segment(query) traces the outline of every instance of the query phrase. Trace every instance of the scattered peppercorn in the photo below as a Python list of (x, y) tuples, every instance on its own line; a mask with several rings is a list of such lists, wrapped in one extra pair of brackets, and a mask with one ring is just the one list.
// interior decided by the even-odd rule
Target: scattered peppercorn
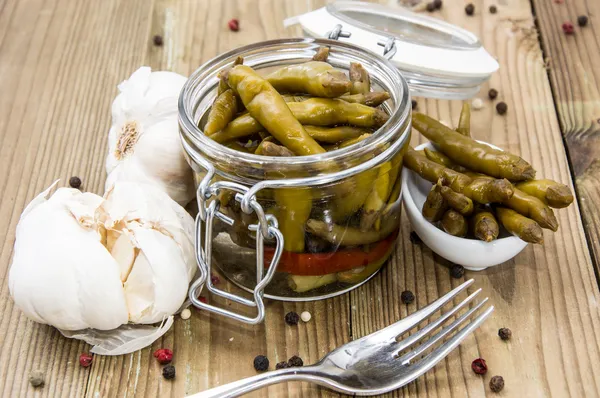
[(436, 9), (441, 9), (443, 4), (442, 1), (443, 0), (434, 0), (433, 3)]
[(81, 179), (80, 178), (76, 176), (72, 176), (69, 180), (69, 183), (70, 187), (77, 189), (81, 187), (82, 183)]
[(79, 362), (82, 367), (86, 368), (92, 365), (93, 359), (93, 358), (90, 354), (86, 353), (82, 353), (79, 358)]
[(487, 373), (488, 368), (487, 367), (486, 361), (482, 358), (478, 358), (472, 361), (471, 367), (474, 372), (475, 373), (479, 375), (483, 375)]
[(570, 22), (564, 22), (562, 25), (562, 29), (565, 34), (569, 35), (574, 34), (574, 27), (572, 23)]
[(199, 299), (199, 301), (205, 304), (207, 303), (207, 301), (206, 297), (202, 296), (200, 296)]
[(187, 308), (185, 308), (185, 309), (181, 311), (180, 315), (183, 320), (186, 320), (190, 318), (191, 316), (191, 310)]
[(410, 239), (413, 244), (418, 244), (422, 243), (422, 241), (418, 234), (414, 231), (413, 230), (410, 234)]
[(506, 103), (502, 101), (503, 102), (499, 102), (496, 106), (496, 109), (498, 114), (502, 115), (506, 114), (508, 108)]
[(235, 32), (239, 31), (239, 23), (238, 19), (233, 18), (228, 22), (228, 26), (230, 30)]
[(259, 355), (255, 357), (253, 364), (256, 371), (266, 371), (269, 367), (269, 361), (267, 357), (263, 355)]
[(312, 316), (311, 316), (310, 312), (306, 311), (305, 311), (300, 314), (300, 316), (301, 320), (306, 323), (307, 322), (309, 322)]
[(465, 10), (466, 14), (470, 16), (474, 15), (475, 7), (472, 3), (469, 3), (465, 8)]
[(292, 312), (288, 312), (285, 316), (285, 321), (288, 325), (293, 326), (297, 325), (300, 318), (300, 317), (298, 314), (298, 313), (291, 311)]
[(412, 303), (416, 299), (412, 291), (406, 290), (401, 293), (401, 299), (402, 303), (407, 304), (407, 305)]
[(162, 46), (164, 44), (163, 37), (160, 35), (155, 35), (153, 38), (153, 42), (155, 46)]
[(302, 367), (303, 365), (303, 360), (298, 356), (292, 356), (288, 361), (288, 367)]
[(500, 328), (498, 332), (499, 337), (503, 340), (507, 340), (511, 339), (512, 335), (512, 333), (510, 329), (508, 328)]
[(176, 374), (176, 370), (174, 366), (172, 365), (168, 365), (163, 368), (162, 373), (163, 377), (168, 380), (175, 378)]
[(411, 102), (412, 109), (415, 110), (417, 108), (418, 104), (416, 100), (412, 99)]
[(492, 14), (496, 14), (497, 13), (497, 9), (496, 5), (491, 5), (489, 8), (489, 12)]
[(488, 95), (489, 99), (493, 100), (497, 98), (498, 94), (498, 92), (497, 90), (492, 88), (488, 91)]
[(276, 364), (276, 369), (282, 369), (287, 368), (289, 367), (288, 362), (284, 361), (280, 362)]
[(580, 15), (582, 16), (578, 16), (577, 21), (579, 26), (582, 27), (586, 26), (588, 22), (588, 17), (585, 15)]
[(211, 275), (211, 281), (212, 285), (216, 285), (220, 283), (220, 279), (218, 275), (213, 275), (215, 274)]
[(433, 2), (429, 2), (431, 3), (427, 3), (426, 8), (426, 9), (428, 12), (432, 12), (435, 11), (436, 8)]
[(504, 387), (504, 380), (502, 376), (493, 376), (490, 381), (489, 384), (491, 391), (496, 393), (501, 391)]
[(479, 110), (483, 108), (483, 102), (481, 98), (474, 98), (472, 101), (471, 105), (474, 110)]
[(153, 354), (153, 356), (157, 359), (159, 363), (164, 365), (168, 364), (172, 361), (173, 357), (173, 351), (169, 349), (163, 348), (156, 350)]
[(463, 277), (465, 273), (465, 268), (462, 266), (458, 264), (453, 264), (450, 269), (450, 274), (452, 278), (458, 279)]
[(39, 387), (43, 386), (45, 382), (44, 379), (44, 374), (39, 370), (35, 370), (31, 372), (29, 376), (29, 380), (30, 384), (34, 387)]

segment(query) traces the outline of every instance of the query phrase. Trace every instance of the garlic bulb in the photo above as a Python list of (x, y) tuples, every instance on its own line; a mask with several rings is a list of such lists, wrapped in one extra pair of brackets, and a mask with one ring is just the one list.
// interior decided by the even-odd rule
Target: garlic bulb
[(139, 323), (155, 323), (176, 312), (186, 298), (189, 283), (196, 271), (193, 237), (194, 231), (194, 221), (188, 213), (159, 189), (153, 185), (124, 182), (118, 182), (105, 195), (105, 200), (98, 209), (98, 216), (107, 231), (107, 248), (118, 263), (128, 308), (130, 322)]
[[(9, 289), (16, 305), (29, 317), (38, 322), (53, 325), (63, 332), (86, 329), (111, 330), (129, 322), (148, 324), (165, 321), (179, 309), (187, 295), (188, 286), (196, 270), (193, 241), (194, 221), (185, 210), (154, 185), (118, 181), (103, 198), (90, 193), (82, 193), (76, 189), (60, 188), (47, 200), (51, 187), (36, 197), (25, 209), (18, 224), (13, 260), (9, 275)], [(157, 331), (150, 329), (138, 334), (120, 332), (124, 344), (133, 348), (165, 332), (164, 326)], [(140, 337), (140, 341), (130, 341), (124, 335)], [(112, 346), (109, 352), (120, 352)]]
[(142, 67), (132, 74), (130, 78), (118, 86), (120, 93), (112, 103), (112, 125), (109, 132), (108, 143), (108, 154), (106, 160), (107, 181), (105, 187), (107, 192), (117, 181), (127, 181), (149, 183), (157, 186), (165, 192), (174, 200), (182, 205), (186, 205), (194, 196), (192, 171), (185, 159), (178, 132), (178, 97), (186, 78), (176, 73), (164, 71), (154, 72), (148, 67)]
[(13, 260), (9, 275), (9, 289), (16, 305), (30, 318), (36, 322), (53, 325), (60, 329), (73, 330), (92, 328), (103, 330), (113, 329), (128, 321), (127, 305), (122, 284), (119, 278), (119, 266), (103, 245), (103, 238), (95, 218), (95, 211), (102, 202), (102, 197), (89, 193), (82, 193), (77, 189), (61, 188), (50, 198), (46, 200), (53, 185), (35, 198), (24, 211), (17, 226)]

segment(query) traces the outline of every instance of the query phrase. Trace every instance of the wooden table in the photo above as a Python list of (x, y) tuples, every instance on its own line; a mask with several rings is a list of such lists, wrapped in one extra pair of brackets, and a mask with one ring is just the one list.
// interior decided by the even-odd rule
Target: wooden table
[[(38, 325), (25, 318), (12, 304), (6, 283), (18, 219), (27, 202), (56, 179), (82, 176), (84, 189), (102, 194), (105, 179), (104, 162), (111, 104), (117, 84), (142, 65), (189, 74), (209, 58), (236, 47), (261, 40), (301, 35), (299, 28), (283, 29), (282, 19), (323, 6), (322, 1), (278, 0), (106, 0), (99, 2), (68, 0), (0, 0), (0, 364), (0, 396), (178, 397), (254, 374), (252, 360), (256, 354), (267, 354), (273, 364), (298, 353), (307, 362), (313, 362), (332, 349), (352, 339), (373, 332), (424, 306), (463, 280), (450, 279), (447, 264), (428, 249), (409, 241), (410, 224), (404, 219), (396, 253), (386, 268), (369, 283), (346, 295), (324, 301), (302, 304), (269, 302), (266, 323), (251, 328), (197, 311), (189, 321), (178, 319), (171, 331), (149, 348), (121, 357), (96, 357), (91, 368), (80, 368), (77, 357), (90, 347), (77, 340), (64, 339), (53, 327)], [(600, 66), (600, 2), (596, 0), (498, 0), (498, 14), (488, 13), (492, 0), (475, 0), (475, 16), (465, 16), (463, 0), (445, 0), (443, 9), (433, 15), (459, 25), (477, 34), (487, 49), (499, 60), (501, 68), (481, 90), (485, 108), (472, 114), (474, 136), (521, 154), (548, 178), (574, 183), (579, 203), (557, 213), (561, 227), (557, 233), (545, 233), (545, 246), (530, 246), (512, 261), (484, 272), (466, 272), (497, 307), (493, 317), (429, 373), (390, 396), (494, 396), (487, 385), (491, 375), (503, 375), (507, 384), (500, 396), (523, 397), (551, 396), (600, 397), (600, 298), (597, 269), (600, 252)], [(418, 99), (421, 111), (456, 125), (461, 102)], [(330, 392), (302, 383), (289, 383), (258, 392), (255, 396), (337, 396)], [(151, 352), (163, 346), (175, 350), (176, 380), (165, 381)], [(581, 14), (591, 15), (589, 24), (571, 36), (563, 35), (560, 24)], [(284, 325), (285, 312), (310, 310), (313, 320), (296, 328)], [(505, 116), (497, 115), (485, 93), (493, 86), (510, 108)], [(45, 388), (34, 390), (27, 381), (31, 369), (42, 369), (46, 376)], [(491, 370), (485, 377), (476, 376), (469, 367), (475, 357), (485, 357)], [(401, 305), (398, 295), (407, 288), (417, 294), (416, 305)], [(513, 330), (513, 339), (505, 344), (497, 337), (497, 329), (506, 326)], [(227, 20), (240, 18), (241, 31), (228, 31)], [(155, 33), (164, 36), (164, 47), (155, 47), (151, 41)]]

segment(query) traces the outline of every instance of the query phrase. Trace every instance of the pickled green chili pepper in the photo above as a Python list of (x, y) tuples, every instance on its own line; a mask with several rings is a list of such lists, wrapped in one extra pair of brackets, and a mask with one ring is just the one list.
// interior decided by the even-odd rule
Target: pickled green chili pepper
[(464, 216), (458, 212), (452, 209), (448, 209), (444, 214), (441, 220), (441, 225), (444, 231), (449, 234), (453, 236), (462, 237), (466, 236), (468, 229), (467, 222)]
[(459, 133), (447, 127), (434, 119), (419, 113), (412, 113), (412, 125), (426, 137), (439, 146), (441, 151), (455, 162), (471, 170), (499, 178), (506, 178), (513, 181), (520, 181), (535, 178), (535, 171), (530, 164), (518, 156), (489, 147)]
[(313, 62), (314, 61), (326, 62), (328, 58), (329, 54), (329, 47), (320, 46), (314, 56), (312, 58)]
[(214, 102), (208, 115), (206, 123), (204, 127), (204, 131), (206, 135), (210, 135), (225, 128), (229, 122), (233, 120), (235, 115), (238, 112), (236, 98), (232, 90), (228, 89), (220, 95)]
[(391, 161), (389, 161), (382, 164), (379, 168), (377, 177), (373, 184), (372, 190), (367, 197), (363, 206), (360, 225), (361, 230), (365, 231), (371, 228), (386, 204), (387, 197), (390, 190), (390, 174), (392, 167)]
[(259, 145), (254, 153), (258, 155), (269, 156), (285, 157), (294, 156), (294, 153), (285, 147), (271, 142), (267, 139), (264, 139)]
[(294, 116), (281, 96), (269, 83), (248, 66), (238, 65), (229, 70), (226, 77), (229, 85), (239, 96), (251, 116), (280, 142), (297, 155), (302, 156), (324, 153), (325, 151), (317, 142), (308, 135), (300, 123)]
[(370, 92), (370, 77), (367, 71), (360, 63), (356, 63), (352, 62), (349, 69), (349, 76), (352, 83), (350, 90), (350, 94), (365, 94)]
[(469, 170), (461, 166), (456, 164), (449, 158), (441, 152), (432, 150), (428, 148), (424, 148), (424, 153), (427, 158), (439, 164), (456, 171), (463, 173), (467, 172)]
[(270, 74), (266, 78), (273, 87), (279, 92), (298, 93), (306, 93), (314, 96), (330, 98), (339, 96), (349, 91), (351, 87), (351, 83), (346, 75), (341, 71), (334, 69), (333, 66), (325, 62), (315, 61), (310, 61), (305, 63), (286, 66)]
[(363, 128), (350, 126), (328, 127), (313, 126), (305, 125), (304, 127), (307, 133), (318, 142), (328, 143), (333, 144), (359, 137), (365, 134), (371, 133), (371, 131)]
[(501, 207), (497, 207), (496, 212), (498, 219), (508, 232), (518, 237), (524, 241), (530, 243), (539, 244), (543, 244), (543, 233), (541, 227), (533, 220), (526, 217), (511, 209)]
[(311, 190), (307, 188), (282, 188), (274, 190), (274, 197), (279, 210), (277, 219), (279, 223), (279, 228), (284, 237), (284, 249), (293, 252), (303, 252), (305, 243), (305, 228), (304, 226), (310, 215), (312, 204)]
[(470, 137), (470, 131), (471, 107), (469, 103), (465, 102), (462, 107), (458, 126), (456, 130), (459, 133), (465, 136)]
[(573, 202), (574, 198), (572, 193), (569, 187), (565, 185), (549, 179), (543, 179), (539, 180), (534, 180), (517, 183), (515, 187), (528, 194), (536, 197), (551, 207), (558, 208), (563, 208), (568, 206)]
[(470, 215), (473, 211), (474, 207), (472, 200), (463, 194), (455, 192), (450, 187), (444, 186), (439, 182), (435, 187), (435, 188), (442, 196), (447, 203), (449, 207), (459, 212), (461, 215), (466, 216)]
[(499, 232), (499, 226), (497, 221), (494, 215), (491, 211), (478, 209), (472, 217), (471, 220), (471, 229), (475, 237), (481, 240), (486, 242), (490, 242), (498, 238)]
[(434, 223), (440, 220), (448, 209), (448, 205), (446, 201), (439, 191), (435, 186), (433, 186), (427, 196), (422, 209), (422, 214), (425, 219), (433, 223)]
[(378, 92), (373, 92), (354, 94), (349, 94), (343, 95), (337, 98), (348, 102), (353, 103), (357, 103), (372, 107), (377, 107), (390, 98), (389, 93), (382, 91), (376, 91)]

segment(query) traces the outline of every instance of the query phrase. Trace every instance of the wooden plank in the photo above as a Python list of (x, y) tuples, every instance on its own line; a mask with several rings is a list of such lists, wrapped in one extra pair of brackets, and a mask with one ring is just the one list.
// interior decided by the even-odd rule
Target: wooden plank
[[(600, 21), (600, 2), (591, 0), (572, 0), (561, 3), (533, 0), (534, 10), (538, 18), (541, 38), (545, 53), (548, 58), (549, 72), (555, 102), (563, 135), (575, 177), (575, 182), (589, 244), (592, 250), (598, 278), (600, 263), (600, 241), (599, 236), (600, 226), (597, 209), (600, 205), (597, 182), (600, 177), (600, 71), (597, 65), (600, 61), (598, 25)], [(575, 35), (566, 35), (562, 32), (561, 24), (566, 21), (571, 21), (575, 27)], [(578, 15), (585, 15), (589, 18), (587, 27), (578, 27), (577, 20)]]
[[(541, 396), (599, 396), (600, 379), (593, 369), (600, 359), (600, 318), (597, 303), (599, 295), (577, 205), (557, 212), (561, 227), (556, 234), (545, 231), (545, 246), (529, 246), (513, 260), (494, 268), (479, 272), (467, 272), (464, 279), (475, 278), (474, 288), (480, 288), (497, 310), (488, 321), (434, 369), (402, 390), (389, 396), (494, 396), (487, 385), (492, 375), (501, 374), (507, 383), (502, 396), (528, 397)], [(529, 0), (511, 0), (498, 3), (498, 14), (488, 13), (489, 2), (476, 2), (475, 17), (466, 17), (462, 3), (444, 1), (442, 12), (433, 14), (478, 34), (485, 47), (499, 60), (500, 69), (481, 90), (484, 108), (472, 113), (472, 133), (475, 138), (491, 142), (529, 159), (542, 176), (569, 183), (570, 175), (540, 45), (535, 34)], [(424, 306), (463, 281), (450, 279), (446, 263), (426, 248), (414, 245), (409, 241), (410, 223), (405, 217), (395, 258), (373, 281), (351, 293), (351, 318), (354, 338), (373, 332)], [(460, 101), (442, 101), (418, 99), (420, 111), (456, 126), (461, 105)], [(486, 92), (493, 87), (499, 91), (499, 99), (507, 102), (509, 109), (505, 116), (498, 116)], [(477, 357), (486, 358), (490, 370), (485, 377), (476, 376), (470, 369), (470, 362)], [(416, 303), (408, 306), (399, 303), (399, 294), (406, 289), (416, 292)], [(512, 328), (514, 338), (507, 344), (496, 335), (499, 327)], [(585, 187), (595, 187), (590, 196), (598, 192), (597, 177)], [(413, 144), (426, 141), (415, 132)], [(551, 1), (539, 1), (547, 7), (554, 7)], [(597, 207), (589, 210), (598, 219)]]

